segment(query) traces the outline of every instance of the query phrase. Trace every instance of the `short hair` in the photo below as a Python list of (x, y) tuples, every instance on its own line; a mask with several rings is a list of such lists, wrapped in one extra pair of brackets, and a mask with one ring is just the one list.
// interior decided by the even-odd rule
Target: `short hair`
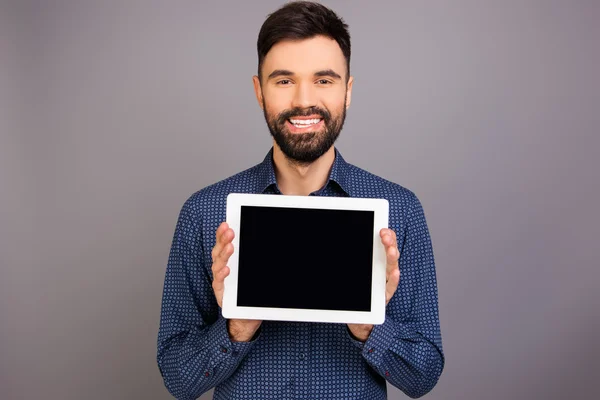
[(347, 73), (346, 80), (348, 80), (350, 73), (350, 66), (351, 46), (348, 26), (334, 11), (323, 5), (312, 1), (294, 1), (286, 4), (274, 12), (268, 15), (260, 30), (257, 41), (258, 63), (258, 76), (261, 77), (261, 68), (267, 54), (276, 43), (285, 40), (299, 40), (312, 38), (319, 35), (329, 37), (338, 43), (346, 60)]

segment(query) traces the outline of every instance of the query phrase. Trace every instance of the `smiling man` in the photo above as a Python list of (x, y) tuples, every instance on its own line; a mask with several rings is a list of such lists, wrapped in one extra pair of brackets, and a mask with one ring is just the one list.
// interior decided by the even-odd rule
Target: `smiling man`
[[(214, 387), (214, 399), (386, 399), (386, 381), (413, 398), (426, 394), (435, 386), (444, 367), (444, 360), (439, 322), (436, 274), (431, 242), (422, 206), (414, 192), (346, 162), (334, 145), (342, 129), (351, 100), (353, 79), (350, 75), (350, 37), (346, 25), (333, 11), (317, 3), (292, 1), (269, 16), (261, 28), (258, 39), (258, 73), (253, 79), (255, 93), (273, 139), (273, 147), (260, 164), (194, 193), (183, 205), (176, 227), (166, 272), (159, 334), (157, 359), (166, 387), (177, 399), (194, 399)], [(390, 204), (389, 229), (382, 229), (380, 234), (387, 256), (386, 317), (382, 325), (336, 324), (246, 320), (226, 320), (221, 313), (225, 277), (229, 274), (228, 261), (234, 250), (232, 242), (235, 233), (225, 222), (227, 195), (232, 192), (298, 195), (385, 198)], [(341, 276), (345, 273), (343, 267), (336, 266)], [(353, 249), (330, 249), (334, 252)]]
[[(325, 36), (319, 35), (302, 40), (281, 40), (274, 44), (259, 62), (259, 75), (253, 78), (255, 93), (264, 113), (270, 131), (275, 141), (274, 157), (291, 161), (293, 166), (291, 170), (304, 175), (308, 173), (309, 167), (327, 153), (319, 164), (330, 167), (335, 156), (333, 145), (341, 131), (350, 102), (353, 79), (349, 74), (346, 58), (336, 40)], [(313, 182), (317, 186), (325, 182)], [(316, 170), (317, 164), (309, 169)], [(306, 190), (300, 194), (310, 194)], [(269, 37), (262, 40), (274, 40)]]

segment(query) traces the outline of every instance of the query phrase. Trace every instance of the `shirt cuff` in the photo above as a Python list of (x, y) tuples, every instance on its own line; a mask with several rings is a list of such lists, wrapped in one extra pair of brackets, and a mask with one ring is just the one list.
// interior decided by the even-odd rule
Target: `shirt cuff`
[(386, 317), (383, 324), (378, 325), (374, 325), (373, 329), (370, 334), (367, 340), (363, 345), (362, 350), (362, 355), (370, 365), (379, 367), (382, 365), (383, 357), (386, 352), (391, 346), (397, 335), (397, 324), (391, 319)]
[(251, 342), (231, 342), (227, 328), (227, 321), (220, 313), (216, 322), (210, 326), (208, 333), (207, 341), (208, 345), (213, 347), (214, 354), (217, 354), (212, 359), (214, 363), (213, 367), (223, 362), (233, 363), (237, 363), (250, 351), (260, 334), (255, 337)]
[(365, 344), (366, 343), (359, 340), (358, 340), (352, 335), (349, 328), (347, 324), (345, 324), (346, 332), (348, 338), (354, 346), (360, 350), (362, 350)]

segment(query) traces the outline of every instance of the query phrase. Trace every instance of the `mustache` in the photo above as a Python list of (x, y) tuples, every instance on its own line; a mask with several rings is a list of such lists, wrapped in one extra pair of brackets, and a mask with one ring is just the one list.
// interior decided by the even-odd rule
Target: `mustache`
[(295, 108), (283, 111), (279, 115), (276, 121), (280, 124), (284, 124), (288, 119), (295, 117), (299, 117), (315, 115), (319, 115), (324, 121), (326, 124), (331, 118), (331, 114), (326, 110), (316, 106), (315, 106), (304, 109), (300, 108)]

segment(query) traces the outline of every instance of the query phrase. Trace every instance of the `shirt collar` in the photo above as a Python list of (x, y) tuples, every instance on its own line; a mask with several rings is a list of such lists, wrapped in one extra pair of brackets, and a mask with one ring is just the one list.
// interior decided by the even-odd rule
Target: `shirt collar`
[[(349, 197), (351, 194), (349, 188), (349, 181), (350, 165), (345, 161), (337, 148), (334, 148), (335, 152), (335, 157), (333, 165), (331, 169), (329, 177), (325, 187), (333, 180)], [(273, 146), (264, 158), (263, 162), (258, 165), (258, 183), (259, 187), (257, 188), (260, 193), (264, 193), (271, 185), (277, 185), (273, 159)]]

